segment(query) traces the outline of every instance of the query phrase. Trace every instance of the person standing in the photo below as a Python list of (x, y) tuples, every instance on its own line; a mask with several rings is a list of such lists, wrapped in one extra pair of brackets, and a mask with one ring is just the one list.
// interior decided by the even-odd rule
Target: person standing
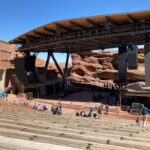
[(108, 103), (105, 107), (105, 114), (108, 115), (109, 111), (109, 107)]
[(103, 111), (103, 104), (101, 104), (98, 108), (98, 114), (102, 115)]
[(93, 107), (89, 107), (89, 112), (88, 117), (92, 117), (93, 111), (94, 111)]
[(141, 108), (139, 112), (139, 116), (142, 116), (143, 127), (147, 126), (146, 125), (147, 120), (148, 118), (148, 114), (150, 111), (147, 107), (144, 106), (144, 104), (141, 104)]

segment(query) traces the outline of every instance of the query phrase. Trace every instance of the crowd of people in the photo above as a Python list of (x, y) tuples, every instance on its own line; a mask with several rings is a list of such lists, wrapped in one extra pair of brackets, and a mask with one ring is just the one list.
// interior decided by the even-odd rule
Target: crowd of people
[(92, 117), (96, 118), (100, 117), (100, 115), (104, 114), (108, 115), (109, 111), (109, 105), (108, 104), (106, 105), (101, 104), (97, 107), (98, 106), (93, 107), (89, 107), (89, 108), (87, 111), (86, 109), (78, 110), (76, 112), (76, 116), (88, 117)]
[[(109, 114), (110, 108), (108, 104), (105, 105), (102, 103), (101, 102), (99, 106), (92, 107), (92, 106), (85, 109), (81, 109), (76, 111), (76, 116), (87, 117), (91, 117), (98, 118), (102, 115), (104, 114), (107, 115)], [(137, 125), (140, 126), (145, 127), (148, 119), (148, 114), (150, 113), (150, 109), (148, 109), (148, 108), (143, 105), (145, 104), (141, 104), (141, 107), (137, 116), (136, 121)], [(62, 115), (62, 106), (59, 102), (59, 104), (53, 105), (51, 107), (51, 113), (55, 115)], [(39, 111), (44, 111), (48, 110), (48, 109), (47, 105), (40, 103), (38, 104), (36, 104), (32, 105), (32, 109)], [(22, 99), (19, 97), (17, 97), (18, 101), (19, 99), (20, 105), (28, 106), (28, 103), (31, 101), (27, 101), (26, 97), (23, 99)], [(3, 92), (1, 95), (2, 99), (4, 96)], [(14, 102), (15, 105), (17, 103), (15, 99)]]
[(62, 115), (62, 108), (61, 104), (57, 106), (52, 106), (51, 109), (52, 114), (57, 115)]
[[(62, 108), (61, 104), (57, 105), (52, 105), (51, 107), (51, 111), (53, 115), (62, 115)], [(32, 108), (38, 111), (47, 111), (48, 109), (46, 105), (42, 104), (37, 104), (36, 106), (36, 104), (32, 106)]]
[[(52, 114), (57, 115), (62, 115), (62, 108), (61, 104), (57, 105), (53, 105), (51, 106), (51, 110)], [(35, 110), (40, 111), (47, 111), (48, 109), (46, 105), (42, 104), (36, 104), (38, 105), (35, 104), (31, 107)]]
[(48, 110), (47, 106), (42, 104), (38, 104), (36, 105), (37, 104), (33, 105), (33, 107), (32, 108), (39, 111), (44, 111)]

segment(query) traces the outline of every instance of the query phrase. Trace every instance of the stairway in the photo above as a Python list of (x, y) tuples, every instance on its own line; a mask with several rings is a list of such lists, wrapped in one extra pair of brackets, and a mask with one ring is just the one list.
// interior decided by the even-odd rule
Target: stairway
[[(111, 118), (101, 118), (97, 119), (91, 118), (83, 118), (74, 116), (74, 114), (64, 114), (61, 116), (57, 116), (53, 115), (49, 112), (40, 112), (30, 109), (24, 110), (20, 105), (20, 109), (13, 109), (7, 106), (5, 109), (1, 109), (0, 116), (0, 149), (13, 150), (75, 150), (101, 150), (105, 149), (114, 150), (150, 150), (150, 130), (149, 125), (145, 128), (137, 127), (133, 120), (126, 120), (122, 119), (118, 120)], [(1, 105), (0, 104), (0, 108), (5, 106)]]

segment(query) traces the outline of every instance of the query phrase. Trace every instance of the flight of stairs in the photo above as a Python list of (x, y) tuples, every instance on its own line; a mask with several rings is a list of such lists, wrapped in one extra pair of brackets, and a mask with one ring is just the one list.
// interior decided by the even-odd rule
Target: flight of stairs
[(15, 107), (12, 105), (5, 106), (0, 104), (0, 150), (62, 150), (105, 150), (103, 149), (112, 150), (150, 150), (150, 124), (145, 128), (140, 127), (136, 126), (135, 121), (131, 120), (118, 119), (108, 118), (97, 118), (99, 119), (77, 117), (73, 114), (63, 114), (62, 116), (58, 116), (52, 115), (49, 111), (45, 112), (40, 112), (20, 106)]

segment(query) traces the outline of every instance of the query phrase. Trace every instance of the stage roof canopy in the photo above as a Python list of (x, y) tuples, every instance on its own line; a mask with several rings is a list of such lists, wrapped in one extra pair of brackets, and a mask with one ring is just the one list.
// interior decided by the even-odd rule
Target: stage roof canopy
[(130, 42), (134, 42), (138, 44), (143, 44), (145, 41), (145, 34), (150, 33), (150, 11), (142, 11), (144, 12), (139, 12), (119, 14), (109, 15), (97, 16), (81, 18), (71, 19), (54, 22), (48, 24), (35, 29), (28, 32), (10, 41), (10, 43), (17, 44), (21, 44), (22, 46), (19, 50), (26, 51), (45, 51), (49, 50), (59, 52), (69, 51), (84, 50), (91, 50), (103, 48), (108, 48), (117, 47), (123, 43), (125, 44)]

